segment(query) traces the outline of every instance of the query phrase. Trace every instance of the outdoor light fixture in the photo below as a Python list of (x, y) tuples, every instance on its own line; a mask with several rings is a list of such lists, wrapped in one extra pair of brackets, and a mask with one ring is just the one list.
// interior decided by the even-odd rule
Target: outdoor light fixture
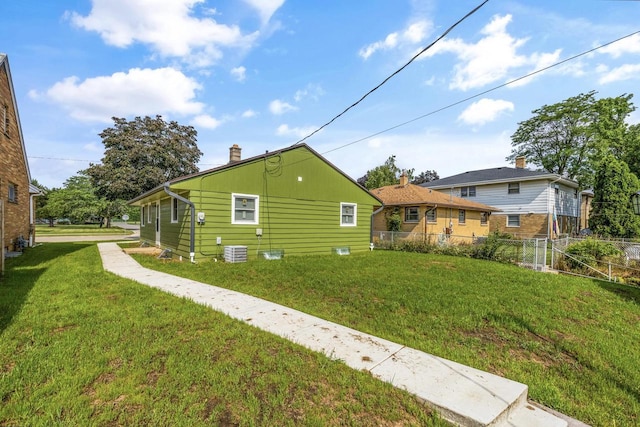
[(636, 215), (640, 215), (640, 191), (633, 194), (632, 193), (631, 200), (633, 210)]

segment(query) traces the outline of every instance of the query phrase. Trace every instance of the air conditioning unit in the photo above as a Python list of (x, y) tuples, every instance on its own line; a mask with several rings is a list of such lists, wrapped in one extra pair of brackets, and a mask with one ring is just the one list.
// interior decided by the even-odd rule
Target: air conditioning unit
[(235, 263), (242, 262), (247, 262), (247, 246), (240, 246), (234, 245), (236, 246), (224, 246), (224, 258), (225, 262)]

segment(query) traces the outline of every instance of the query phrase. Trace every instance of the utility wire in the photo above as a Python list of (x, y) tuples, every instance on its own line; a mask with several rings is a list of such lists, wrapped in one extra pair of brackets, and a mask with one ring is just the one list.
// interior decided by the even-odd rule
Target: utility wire
[(560, 61), (504, 83), (460, 100), (412, 119), (393, 126), (359, 139), (335, 148), (322, 153), (323, 155), (363, 141), (398, 128), (448, 109), (473, 99), (507, 86), (550, 69), (588, 54), (632, 36), (640, 34), (640, 30), (634, 32), (607, 43), (598, 46)]
[(292, 145), (296, 145), (303, 142), (326, 127), (328, 126), (340, 117), (363, 101), (367, 97), (382, 86), (388, 81), (407, 67), (416, 59), (426, 51), (435, 45), (439, 41), (445, 37), (448, 33), (465, 20), (472, 15), (490, 0), (484, 0), (482, 3), (466, 14), (466, 15), (451, 26), (435, 40), (416, 54), (406, 63), (386, 78), (379, 84), (369, 91), (359, 99), (329, 121), (295, 143)]

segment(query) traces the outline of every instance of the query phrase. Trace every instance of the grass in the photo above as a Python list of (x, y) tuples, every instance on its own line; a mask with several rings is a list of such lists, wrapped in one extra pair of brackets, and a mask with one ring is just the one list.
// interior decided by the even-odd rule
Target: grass
[(187, 300), (174, 297), (103, 271), (96, 245), (87, 243), (54, 243), (29, 249), (20, 257), (8, 259), (5, 275), (0, 278), (0, 426), (155, 425), (190, 426), (306, 425), (310, 426), (367, 425), (448, 425), (407, 393), (375, 379), (365, 372), (354, 371), (344, 365)]
[(135, 256), (143, 265), (177, 275), (254, 295), (375, 335), (528, 384), (531, 399), (595, 426), (638, 426), (640, 422), (640, 288), (573, 277), (539, 273), (500, 263), (439, 255), (376, 251), (366, 254), (349, 256), (287, 257), (280, 261), (257, 261), (239, 264), (204, 262), (195, 265), (176, 262), (164, 263), (152, 257)]
[(105, 228), (105, 227), (100, 228), (98, 224), (70, 225), (56, 225), (52, 228), (47, 225), (38, 224), (40, 225), (36, 225), (36, 235), (41, 236), (63, 236), (86, 235), (128, 235), (132, 232), (118, 227)]

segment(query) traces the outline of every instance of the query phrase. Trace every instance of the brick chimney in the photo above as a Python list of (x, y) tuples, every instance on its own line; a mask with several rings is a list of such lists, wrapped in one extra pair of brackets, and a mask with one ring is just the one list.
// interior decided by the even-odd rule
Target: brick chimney
[(515, 158), (515, 167), (518, 169), (525, 169), (526, 165), (526, 157), (522, 156), (519, 156)]
[(229, 148), (229, 163), (232, 163), (237, 162), (241, 160), (241, 148), (236, 144), (235, 144)]
[(406, 186), (408, 183), (408, 177), (405, 172), (406, 171), (403, 171), (400, 177), (400, 186)]

